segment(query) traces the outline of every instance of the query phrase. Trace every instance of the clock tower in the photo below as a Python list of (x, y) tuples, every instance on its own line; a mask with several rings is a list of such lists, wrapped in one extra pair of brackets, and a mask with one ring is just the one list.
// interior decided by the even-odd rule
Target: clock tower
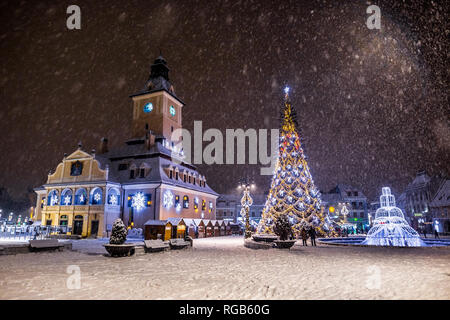
[(137, 93), (131, 96), (133, 103), (133, 111), (132, 130), (133, 138), (142, 138), (146, 136), (150, 130), (153, 135), (162, 136), (171, 143), (171, 136), (173, 131), (182, 127), (182, 109), (185, 103), (176, 96), (173, 86), (169, 80), (169, 70), (166, 60), (160, 55), (151, 66), (151, 70), (150, 75), (143, 91)]

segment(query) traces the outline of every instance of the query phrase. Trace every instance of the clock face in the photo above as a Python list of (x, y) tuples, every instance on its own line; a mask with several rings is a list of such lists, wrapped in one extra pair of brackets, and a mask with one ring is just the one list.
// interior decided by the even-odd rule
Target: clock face
[(176, 112), (175, 108), (173, 107), (175, 106), (170, 106), (169, 111), (169, 113), (173, 116), (175, 116)]
[(150, 101), (149, 103), (145, 104), (143, 108), (143, 111), (146, 113), (148, 113), (152, 111), (153, 109), (153, 105)]

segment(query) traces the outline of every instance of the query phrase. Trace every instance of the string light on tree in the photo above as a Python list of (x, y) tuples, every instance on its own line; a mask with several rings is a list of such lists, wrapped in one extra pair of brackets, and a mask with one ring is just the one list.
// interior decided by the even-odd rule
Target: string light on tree
[(303, 150), (295, 111), (291, 104), (289, 97), (290, 88), (285, 86), (284, 90), (285, 96), (284, 103), (281, 113), (281, 127), (280, 131), (278, 157), (268, 196), (262, 213), (262, 217), (257, 229), (258, 233), (274, 234), (274, 227), (278, 219), (285, 218), (290, 223), (294, 235), (300, 235), (301, 229), (315, 228), (319, 234), (325, 235), (329, 234), (336, 235), (330, 222), (330, 219), (325, 219), (321, 202), (320, 193), (315, 186), (307, 164), (306, 157)]

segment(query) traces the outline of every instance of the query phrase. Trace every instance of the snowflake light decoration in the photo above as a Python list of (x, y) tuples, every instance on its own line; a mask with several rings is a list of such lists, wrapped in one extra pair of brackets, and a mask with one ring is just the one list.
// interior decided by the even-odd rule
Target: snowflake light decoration
[(50, 201), (50, 205), (53, 206), (57, 204), (58, 200), (58, 196), (54, 195), (52, 195)]
[(171, 208), (173, 206), (174, 202), (174, 196), (172, 192), (168, 190), (164, 192), (163, 199), (163, 203), (164, 207), (169, 208)]
[(82, 205), (85, 201), (85, 199), (83, 194), (81, 194), (79, 198), (79, 201)]
[(95, 193), (94, 195), (94, 199), (97, 203), (98, 202), (101, 200), (101, 196), (100, 193)]
[(143, 193), (139, 192), (132, 196), (132, 201), (131, 206), (137, 210), (139, 211), (145, 207), (145, 198)]
[(69, 206), (71, 202), (71, 198), (68, 194), (67, 197), (66, 195), (64, 199), (64, 203), (67, 207), (68, 204)]
[(118, 201), (117, 196), (113, 194), (110, 196), (110, 204), (113, 205), (117, 205)]

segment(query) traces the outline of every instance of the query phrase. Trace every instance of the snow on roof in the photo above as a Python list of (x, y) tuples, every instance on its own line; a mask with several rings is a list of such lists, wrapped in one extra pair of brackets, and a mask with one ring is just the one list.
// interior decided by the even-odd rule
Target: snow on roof
[(442, 183), (438, 191), (430, 204), (430, 207), (445, 207), (450, 206), (450, 180), (448, 179), (443, 183)]
[(197, 226), (194, 219), (187, 218), (183, 218), (184, 222), (185, 222), (186, 226)]
[(175, 226), (176, 225), (180, 224), (182, 220), (184, 222), (183, 218), (171, 217), (166, 220), (172, 223), (171, 224)]
[(144, 225), (159, 225), (164, 226), (168, 223), (167, 222), (166, 220), (151, 220), (153, 219), (146, 221)]
[(193, 219), (193, 220), (198, 227), (203, 221), (204, 224), (204, 220), (202, 219)]

